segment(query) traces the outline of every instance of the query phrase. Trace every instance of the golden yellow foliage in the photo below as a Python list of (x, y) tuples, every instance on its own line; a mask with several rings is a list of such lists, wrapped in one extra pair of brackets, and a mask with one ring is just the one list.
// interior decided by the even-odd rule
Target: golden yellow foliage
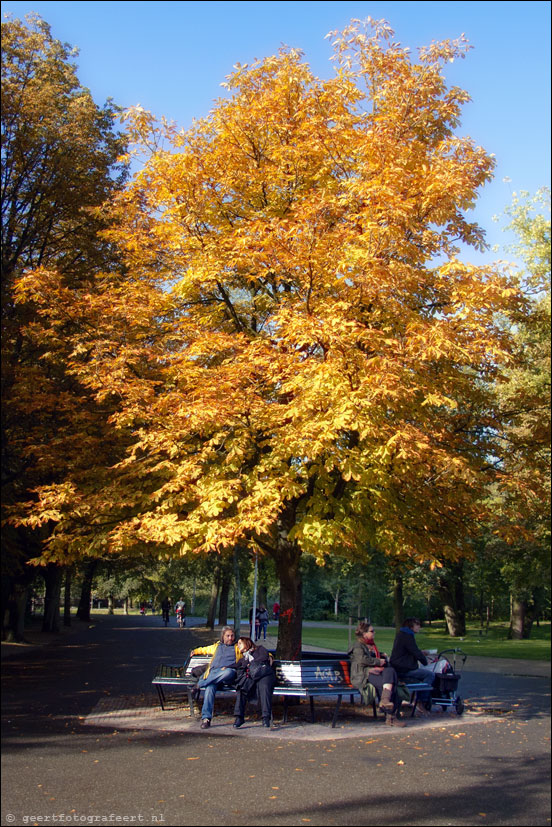
[[(96, 535), (111, 552), (159, 545), (175, 552), (216, 551), (241, 543), (271, 551), (280, 562), (307, 551), (320, 559), (331, 553), (354, 553), (370, 544), (389, 554), (436, 561), (461, 554), (483, 511), (481, 492), (497, 477), (491, 461), (501, 425), (489, 385), (510, 362), (510, 339), (498, 316), (520, 306), (520, 294), (502, 271), (463, 263), (459, 244), (480, 248), (484, 235), (466, 215), (493, 169), (493, 159), (470, 139), (455, 134), (466, 92), (446, 86), (442, 65), (465, 54), (465, 42), (434, 44), (415, 63), (385, 24), (354, 25), (333, 36), (336, 75), (330, 80), (316, 79), (298, 51), (288, 50), (235, 70), (210, 115), (186, 130), (155, 120), (139, 107), (126, 113), (126, 124), (139, 152), (151, 155), (112, 208), (116, 221), (106, 237), (120, 248), (126, 267), (125, 279), (106, 277), (104, 288), (80, 297), (95, 326), (76, 337), (70, 368), (85, 386), (114, 405), (110, 423), (124, 432), (129, 445), (124, 458), (96, 483), (81, 481)], [(39, 495), (43, 515), (66, 508), (69, 526), (74, 526), (75, 492), (43, 488)], [(58, 547), (82, 543), (82, 536), (59, 521)], [(40, 274), (31, 274), (18, 288), (38, 296)]]

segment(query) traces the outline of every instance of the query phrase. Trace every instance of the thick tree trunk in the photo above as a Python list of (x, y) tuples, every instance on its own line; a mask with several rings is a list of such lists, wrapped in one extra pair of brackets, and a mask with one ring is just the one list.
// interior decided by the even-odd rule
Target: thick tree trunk
[(60, 629), (60, 600), (63, 572), (63, 568), (55, 564), (50, 564), (45, 567), (43, 573), (46, 585), (45, 601), (42, 631), (58, 633)]
[(64, 596), (64, 609), (63, 622), (64, 626), (71, 626), (71, 588), (72, 570), (70, 566), (68, 566), (65, 573)]
[(5, 626), (3, 630), (3, 639), (9, 642), (24, 642), (25, 611), (28, 597), (29, 583), (24, 579), (12, 581), (8, 597), (6, 603), (6, 617)]
[(534, 616), (532, 606), (528, 600), (512, 594), (511, 599), (511, 605), (510, 626), (508, 635), (509, 639), (518, 640), (530, 638)]
[(404, 617), (404, 605), (403, 582), (402, 575), (396, 575), (393, 581), (393, 601), (394, 623), (397, 633), (402, 625)]
[(241, 592), (240, 572), (239, 563), (239, 549), (235, 547), (233, 555), (234, 575), (234, 627), (236, 636), (239, 636), (241, 627), (241, 613), (242, 609)]
[(438, 581), (438, 589), (444, 610), (445, 618), (449, 635), (456, 637), (465, 635), (466, 631), (465, 603), (464, 599), (463, 578), (463, 562), (458, 562), (441, 571)]
[(276, 566), (280, 581), (280, 610), (276, 656), (281, 659), (292, 660), (300, 660), (302, 645), (302, 579), (300, 566), (301, 558), (301, 550), (293, 543), (281, 538), (275, 556)]
[(86, 566), (83, 579), (79, 604), (77, 611), (77, 618), (83, 621), (90, 622), (90, 617), (91, 599), (93, 580), (95, 572), (99, 562), (99, 559), (92, 559)]
[(42, 541), (46, 536), (46, 531), (36, 531), (25, 529), (15, 529), (6, 525), (2, 530), (2, 556), (1, 605), (2, 639), (11, 642), (24, 642), (25, 617), (29, 588), (39, 571), (35, 568), (26, 564), (28, 560), (39, 555), (42, 549)]
[(257, 603), (259, 607), (263, 606), (267, 609), (268, 597), (267, 572), (265, 557), (259, 556), (258, 563), (258, 584)]

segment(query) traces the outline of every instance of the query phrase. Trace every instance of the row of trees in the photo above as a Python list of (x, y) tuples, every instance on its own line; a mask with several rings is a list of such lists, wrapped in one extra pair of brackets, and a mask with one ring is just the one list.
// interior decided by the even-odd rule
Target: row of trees
[[(349, 618), (367, 618), (379, 625), (400, 625), (405, 615), (417, 615), (430, 625), (435, 620), (445, 620), (450, 633), (458, 637), (466, 634), (468, 621), (488, 630), (491, 623), (504, 622), (510, 617), (512, 590), (499, 559), (487, 554), (434, 572), (427, 564), (400, 569), (381, 554), (374, 554), (368, 562), (355, 562), (334, 558), (323, 567), (318, 566), (313, 558), (307, 555), (302, 558), (303, 596), (304, 617), (311, 620), (332, 620), (344, 622)], [(77, 617), (89, 621), (91, 604), (101, 601), (111, 612), (122, 605), (126, 613), (146, 602), (159, 613), (162, 600), (167, 596), (175, 603), (180, 597), (185, 597), (189, 615), (206, 616), (209, 628), (232, 621), (236, 626), (252, 605), (254, 585), (254, 565), (249, 555), (243, 551), (233, 558), (220, 559), (214, 569), (208, 556), (153, 561), (149, 558), (128, 560), (116, 558), (96, 562), (92, 580), (89, 565), (75, 565), (65, 571), (65, 581), (59, 580), (57, 592), (45, 587), (42, 577), (37, 576), (31, 585), (28, 608), (43, 613), (43, 621), (49, 630), (61, 624), (61, 608), (64, 608), (63, 624), (71, 625), (71, 607), (78, 606)], [(263, 604), (270, 608), (279, 597), (279, 584), (273, 564), (266, 556), (258, 562), (257, 596), (259, 605)], [(549, 593), (545, 584), (531, 590), (535, 604), (531, 615), (537, 622), (550, 619)]]
[[(221, 569), (239, 548), (268, 557), (276, 569), (280, 590), (279, 654), (293, 657), (301, 648), (303, 554), (324, 566), (336, 558), (360, 562), (381, 554), (400, 570), (426, 564), (432, 571), (449, 571), (482, 548), (510, 562), (520, 621), (513, 631), (524, 635), (533, 584), (546, 570), (548, 480), (550, 286), (549, 226), (515, 204), (511, 216), (525, 249), (532, 249), (525, 284), (505, 267), (463, 264), (461, 251), (484, 246), (484, 233), (467, 218), (480, 187), (492, 176), (492, 156), (456, 133), (466, 92), (446, 85), (443, 66), (466, 53), (464, 40), (430, 45), (415, 62), (382, 21), (333, 33), (335, 78), (325, 81), (314, 77), (300, 52), (292, 49), (235, 70), (209, 116), (183, 131), (137, 107), (125, 114), (126, 138), (114, 131), (112, 104), (100, 109), (78, 82), (69, 49), (53, 39), (46, 23), (38, 19), (4, 24), (2, 145), (3, 319), (3, 484), (7, 493), (5, 556), (14, 626), (31, 563), (58, 577), (61, 568), (86, 559), (157, 560), (208, 554)], [(125, 167), (134, 152), (140, 171), (125, 182)], [(528, 240), (541, 233), (540, 248)], [(120, 158), (125, 139), (132, 149)]]

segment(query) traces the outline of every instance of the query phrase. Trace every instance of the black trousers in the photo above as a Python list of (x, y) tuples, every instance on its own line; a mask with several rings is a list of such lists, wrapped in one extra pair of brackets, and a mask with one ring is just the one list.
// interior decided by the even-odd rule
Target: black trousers
[(253, 700), (256, 696), (260, 703), (262, 715), (262, 719), (271, 719), (272, 715), (272, 696), (275, 683), (275, 678), (272, 674), (255, 681), (255, 686), (248, 693), (238, 688), (237, 692), (234, 713), (236, 717), (244, 718), (246, 705), (248, 700)]
[(381, 695), (384, 684), (392, 684), (393, 688), (392, 695), (395, 696), (397, 680), (397, 674), (394, 668), (386, 666), (381, 674), (370, 674), (368, 679), (371, 684), (375, 687), (379, 698)]

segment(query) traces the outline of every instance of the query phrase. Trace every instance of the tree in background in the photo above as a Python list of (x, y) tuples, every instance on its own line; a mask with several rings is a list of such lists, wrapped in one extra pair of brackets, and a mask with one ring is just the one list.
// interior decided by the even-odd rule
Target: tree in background
[[(510, 248), (525, 265), (521, 277), (523, 288), (530, 301), (528, 311), (521, 316), (513, 318), (515, 342), (518, 352), (517, 367), (508, 372), (508, 381), (498, 388), (498, 394), (503, 413), (509, 424), (504, 436), (505, 445), (500, 454), (509, 477), (516, 480), (516, 485), (503, 492), (494, 491), (494, 516), (489, 525), (490, 536), (485, 550), (499, 559), (502, 577), (509, 586), (511, 605), (510, 637), (519, 639), (529, 636), (535, 614), (541, 609), (545, 592), (550, 580), (550, 401), (550, 275), (551, 269), (550, 190), (544, 187), (533, 196), (526, 192), (516, 195), (506, 213), (510, 221), (506, 228), (514, 232), (519, 241)], [(506, 545), (501, 539), (512, 523), (518, 527), (512, 542)]]
[[(443, 66), (466, 53), (464, 41), (431, 44), (414, 62), (386, 24), (370, 22), (366, 30), (355, 24), (333, 37), (337, 75), (327, 82), (315, 78), (297, 50), (286, 50), (249, 66), (238, 66), (226, 84), (228, 95), (188, 131), (180, 131), (137, 108), (127, 114), (129, 132), (140, 152), (153, 148), (149, 159), (114, 205), (114, 227), (106, 236), (120, 248), (126, 278), (106, 284), (104, 293), (81, 295), (82, 324), (72, 337), (71, 368), (79, 382), (115, 407), (109, 421), (128, 435), (129, 448), (107, 477), (75, 466), (62, 484), (43, 485), (27, 519), (56, 523), (41, 560), (61, 560), (80, 555), (84, 543), (111, 554), (151, 548), (178, 555), (223, 551), (243, 544), (273, 558), (280, 581), (279, 655), (292, 658), (301, 651), (301, 554), (353, 556), (369, 546), (392, 558), (439, 565), (462, 557), (485, 510), (484, 491), (512, 482), (507, 471), (488, 460), (500, 452), (503, 421), (491, 387), (513, 360), (511, 334), (496, 317), (523, 311), (523, 299), (506, 273), (461, 262), (458, 244), (481, 248), (484, 233), (466, 218), (481, 186), (491, 177), (493, 161), (479, 146), (455, 134), (467, 93), (445, 85)], [(20, 300), (30, 295), (55, 328), (66, 311), (67, 297), (57, 288), (40, 304), (40, 273), (20, 282)], [(85, 324), (85, 312), (94, 314), (93, 329)]]
[[(2, 162), (1, 183), (2, 237), (2, 503), (9, 509), (28, 499), (35, 486), (65, 481), (72, 458), (82, 449), (84, 463), (93, 438), (102, 433), (88, 457), (89, 464), (111, 450), (103, 423), (107, 418), (70, 372), (71, 338), (82, 293), (90, 290), (98, 273), (112, 271), (116, 258), (112, 244), (98, 235), (106, 222), (96, 210), (121, 184), (123, 169), (117, 160), (125, 145), (114, 127), (115, 107), (110, 103), (98, 108), (87, 89), (80, 85), (73, 60), (76, 52), (53, 38), (48, 24), (33, 14), (25, 23), (18, 20), (2, 23)], [(21, 612), (16, 610), (34, 573), (25, 569), (25, 561), (38, 555), (50, 531), (47, 520), (40, 531), (21, 525), (3, 529), (3, 586), (7, 603), (13, 608), (9, 634), (21, 637)], [(51, 298), (48, 272), (55, 271), (57, 286), (66, 291), (65, 313), (54, 321), (45, 323), (31, 297), (16, 298), (17, 281), (42, 268), (41, 283), (35, 287), (44, 306)], [(89, 314), (86, 324), (94, 324)]]

